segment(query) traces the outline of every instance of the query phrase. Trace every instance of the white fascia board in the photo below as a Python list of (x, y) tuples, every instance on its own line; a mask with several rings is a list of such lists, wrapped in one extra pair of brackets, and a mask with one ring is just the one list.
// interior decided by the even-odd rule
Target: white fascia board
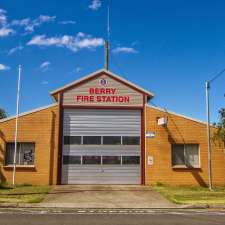
[(147, 107), (159, 110), (160, 111), (166, 112), (172, 114), (176, 116), (182, 117), (189, 120), (199, 123), (206, 125), (207, 125), (207, 123), (203, 121), (190, 117), (180, 114), (167, 110), (162, 108), (150, 105), (147, 105)]
[[(26, 115), (34, 113), (39, 111), (44, 110), (48, 108), (50, 108), (54, 106), (58, 105), (58, 103), (52, 103), (54, 104), (50, 104), (50, 105), (38, 108), (37, 108), (33, 110), (22, 113), (19, 114), (19, 117), (26, 116)], [(5, 122), (9, 120), (14, 119), (17, 117), (15, 116), (11, 116), (4, 119), (1, 119), (0, 122), (1, 123)]]
[(154, 97), (154, 94), (148, 91), (133, 83), (123, 78), (122, 77), (115, 74), (109, 71), (105, 70), (104, 69), (105, 72), (110, 74), (111, 75), (124, 82), (142, 91), (148, 94), (153, 97)]

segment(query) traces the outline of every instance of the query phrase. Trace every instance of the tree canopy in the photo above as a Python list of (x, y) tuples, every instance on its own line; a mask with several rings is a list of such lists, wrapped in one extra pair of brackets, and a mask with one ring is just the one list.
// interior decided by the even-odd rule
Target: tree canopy
[(7, 115), (4, 109), (0, 108), (0, 119), (6, 118), (7, 116)]
[(221, 108), (219, 111), (219, 122), (216, 124), (215, 125), (217, 129), (215, 133), (214, 134), (214, 139), (216, 139), (219, 143), (221, 147), (225, 147), (225, 108)]

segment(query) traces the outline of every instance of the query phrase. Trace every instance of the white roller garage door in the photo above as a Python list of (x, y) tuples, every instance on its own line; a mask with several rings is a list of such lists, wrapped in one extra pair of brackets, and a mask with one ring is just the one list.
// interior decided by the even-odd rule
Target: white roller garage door
[(65, 109), (64, 112), (63, 133), (64, 137), (63, 150), (62, 175), (62, 183), (65, 184), (140, 184), (141, 180), (140, 161), (140, 146), (141, 124), (141, 114), (140, 110), (107, 110), (85, 109)]

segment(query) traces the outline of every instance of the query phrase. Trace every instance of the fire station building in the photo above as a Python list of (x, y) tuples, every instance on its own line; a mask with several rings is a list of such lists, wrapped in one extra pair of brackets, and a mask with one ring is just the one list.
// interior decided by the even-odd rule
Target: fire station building
[[(159, 183), (174, 185), (207, 185), (208, 181), (207, 152), (207, 140), (206, 123), (150, 105), (152, 99), (155, 95), (111, 72), (103, 69), (95, 72), (76, 81), (60, 88), (50, 93), (55, 102), (51, 105), (33, 110), (19, 115), (16, 180), (20, 184), (27, 183), (36, 185), (59, 184), (136, 184), (149, 185)], [(15, 146), (14, 142), (15, 122), (15, 116), (0, 120), (0, 182), (12, 183), (13, 159)], [(214, 185), (225, 185), (225, 152), (212, 142), (212, 173)]]

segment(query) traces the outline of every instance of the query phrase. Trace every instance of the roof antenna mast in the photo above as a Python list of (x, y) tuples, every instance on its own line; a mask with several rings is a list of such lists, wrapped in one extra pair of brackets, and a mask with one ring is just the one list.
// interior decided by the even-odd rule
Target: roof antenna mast
[(107, 11), (107, 40), (105, 40), (105, 69), (108, 70), (109, 70), (109, 50), (110, 46), (109, 48), (110, 34), (110, 7), (108, 4)]

